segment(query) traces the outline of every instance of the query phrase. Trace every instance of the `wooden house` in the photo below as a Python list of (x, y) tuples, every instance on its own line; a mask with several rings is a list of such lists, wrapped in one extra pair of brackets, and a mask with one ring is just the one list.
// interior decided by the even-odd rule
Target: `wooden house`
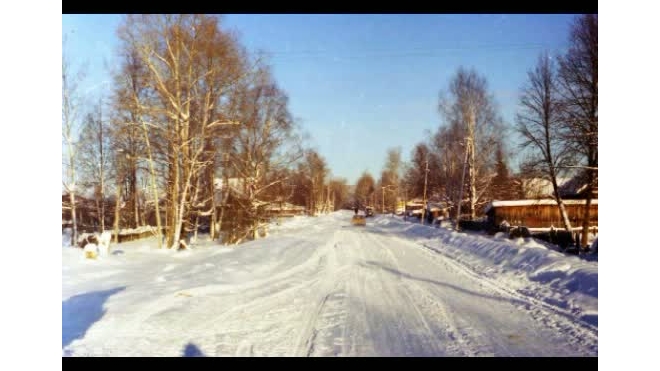
[[(489, 224), (496, 227), (505, 221), (512, 226), (525, 226), (529, 228), (536, 228), (543, 229), (553, 227), (559, 229), (563, 226), (558, 206), (555, 200), (549, 199), (530, 199), (526, 200), (500, 201), (494, 201), (487, 205), (485, 212)], [(586, 200), (563, 200), (571, 224), (574, 229), (580, 228), (585, 209)], [(592, 199), (590, 209), (590, 227), (598, 227), (598, 199)]]

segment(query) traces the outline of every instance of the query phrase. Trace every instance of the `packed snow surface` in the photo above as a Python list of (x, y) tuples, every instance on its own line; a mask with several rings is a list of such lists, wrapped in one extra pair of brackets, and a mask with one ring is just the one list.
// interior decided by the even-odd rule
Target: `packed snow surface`
[(153, 238), (111, 245), (110, 252), (95, 260), (85, 259), (82, 249), (62, 246), (62, 351), (64, 356), (598, 356), (598, 262), (561, 254), (531, 239), (510, 240), (502, 237), (460, 233), (446, 229), (415, 224), (387, 215), (367, 219), (367, 227), (350, 225), (353, 211), (342, 211), (318, 217), (293, 217), (270, 229), (269, 237), (232, 247), (220, 246), (203, 235), (188, 251), (159, 250)]

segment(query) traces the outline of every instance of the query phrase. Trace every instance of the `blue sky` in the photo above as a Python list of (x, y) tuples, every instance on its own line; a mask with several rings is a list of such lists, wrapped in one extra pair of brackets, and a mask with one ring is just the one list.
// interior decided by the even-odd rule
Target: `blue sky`
[[(374, 15), (279, 14), (247, 15), (230, 14), (222, 17), (223, 26), (239, 32), (241, 42), (251, 51), (262, 50), (267, 52), (277, 82), (290, 97), (290, 109), (304, 130), (312, 136), (309, 146), (316, 148), (327, 161), (335, 176), (345, 177), (353, 184), (365, 169), (377, 177), (384, 164), (386, 149), (400, 145), (405, 161), (409, 158), (411, 147), (426, 138), (427, 130), (435, 131), (442, 121), (437, 109), (438, 93), (445, 89), (459, 66), (473, 67), (486, 78), (506, 123), (513, 125), (519, 89), (525, 83), (527, 71), (535, 65), (539, 53), (546, 50), (552, 53), (563, 52), (568, 44), (569, 25), (575, 15), (496, 15), (437, 15), (425, 14), (403, 15), (390, 14)], [(62, 32), (69, 40), (65, 50), (75, 64), (87, 63), (88, 76), (82, 88), (89, 98), (101, 93), (109, 81), (108, 68), (113, 66), (114, 52), (117, 44), (116, 31), (121, 15), (62, 15)], [(515, 150), (518, 139), (512, 135), (510, 148)], [(511, 166), (517, 165), (514, 157)]]

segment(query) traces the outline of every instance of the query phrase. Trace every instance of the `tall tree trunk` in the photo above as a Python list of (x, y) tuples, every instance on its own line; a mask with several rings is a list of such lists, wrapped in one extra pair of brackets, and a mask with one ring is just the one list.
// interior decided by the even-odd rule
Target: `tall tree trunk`
[(97, 228), (99, 228), (99, 232), (102, 233), (103, 231), (101, 224), (101, 218), (102, 220), (101, 212), (101, 208), (99, 200), (99, 198), (98, 194), (95, 198), (96, 211), (97, 215)]
[(195, 215), (194, 232), (194, 237), (193, 237), (196, 242), (197, 240), (198, 233), (199, 219), (199, 213), (197, 213), (196, 217)]
[[(105, 231), (105, 207), (104, 184), (104, 162), (103, 137), (102, 114), (102, 110), (99, 113), (99, 134), (100, 156), (100, 194), (101, 200), (100, 217), (101, 233)], [(99, 103), (100, 111), (102, 107)]]
[(565, 206), (561, 197), (559, 191), (554, 170), (551, 169), (551, 177), (553, 189), (553, 193), (558, 206), (564, 227), (565, 231), (572, 232), (572, 227), (566, 211)]
[(177, 213), (179, 208), (178, 206), (179, 200), (179, 155), (175, 152), (172, 157), (172, 161), (170, 164), (170, 187), (171, 187), (168, 207), (169, 209), (169, 217), (167, 239), (167, 247), (169, 248), (173, 247), (175, 243), (178, 243), (177, 237), (181, 234), (177, 231), (178, 217)]
[(469, 186), (468, 190), (469, 194), (469, 206), (470, 220), (474, 220), (476, 215), (475, 205), (476, 203), (476, 177), (474, 165), (474, 158), (475, 160), (474, 151), (474, 146), (471, 139), (468, 143), (468, 164), (469, 162), (468, 170)]
[(71, 205), (72, 231), (72, 237), (71, 246), (76, 246), (78, 237), (78, 233), (76, 213), (75, 193), (76, 189), (75, 184), (75, 176), (74, 157), (71, 149), (73, 146), (69, 141), (69, 157), (70, 175), (70, 179), (69, 194)]
[(101, 181), (101, 205), (100, 212), (101, 228), (101, 232), (105, 232), (105, 197), (103, 187), (104, 189), (104, 180), (102, 176)]
[(71, 205), (72, 230), (72, 237), (71, 246), (76, 246), (78, 236), (77, 227), (76, 213), (75, 198), (75, 193), (72, 188), (69, 193)]
[(214, 242), (217, 237), (216, 232), (216, 227), (217, 217), (215, 199), (215, 193), (214, 178), (212, 174), (211, 176), (211, 206), (212, 210), (211, 211), (210, 231), (210, 235), (212, 242), (213, 240)]
[(144, 121), (142, 121), (143, 128), (143, 132), (145, 137), (145, 142), (147, 146), (147, 150), (151, 183), (154, 200), (155, 210), (155, 214), (157, 226), (157, 231), (158, 247), (161, 248), (162, 246), (162, 229), (160, 215), (159, 202), (155, 171), (153, 163), (152, 153), (146, 125)]
[(592, 200), (593, 183), (594, 181), (593, 170), (589, 169), (587, 172), (587, 190), (586, 188), (587, 196), (585, 205), (584, 216), (582, 223), (581, 248), (586, 249), (588, 245), (588, 239), (590, 223), (590, 211)]
[(123, 181), (119, 175), (117, 178), (117, 182), (116, 199), (115, 205), (114, 228), (114, 234), (115, 244), (119, 243), (118, 238), (119, 240), (119, 225), (120, 213), (121, 191), (122, 188), (121, 184)]
[(132, 165), (131, 174), (131, 183), (130, 181), (131, 198), (132, 210), (134, 218), (134, 226), (136, 229), (139, 225), (139, 213), (138, 200), (137, 173), (136, 169), (135, 160), (131, 158), (131, 167)]
[[(547, 157), (546, 160), (550, 175), (553, 188), (553, 194), (558, 206), (564, 227), (567, 232), (572, 232), (572, 227), (569, 219), (562, 199), (559, 193), (559, 188), (557, 182), (557, 174), (555, 169), (553, 153), (551, 145), (550, 146), (552, 140), (550, 130), (550, 101), (547, 99), (544, 100), (544, 108), (543, 113), (544, 117), (545, 151)], [(550, 83), (546, 82), (544, 86), (546, 90), (545, 96), (546, 98), (550, 96)], [(546, 74), (546, 78), (549, 82), (549, 78)]]
[[(227, 189), (223, 192), (221, 204), (221, 209), (218, 222), (218, 228), (217, 228), (219, 236), (222, 234), (222, 229), (225, 210), (227, 201), (229, 197), (229, 189)], [(224, 239), (223, 237), (222, 243), (225, 245), (228, 239)], [(227, 236), (231, 237), (228, 233)]]
[[(174, 236), (174, 245), (170, 245), (170, 247), (178, 246), (179, 242), (181, 238), (181, 231), (183, 227), (186, 216), (186, 210), (188, 205), (188, 194), (192, 193), (190, 188), (192, 187), (191, 182), (191, 178), (194, 171), (195, 161), (190, 161), (190, 169), (186, 171), (187, 176), (183, 180), (184, 182), (179, 204), (176, 213)], [(177, 188), (178, 191), (178, 185)]]

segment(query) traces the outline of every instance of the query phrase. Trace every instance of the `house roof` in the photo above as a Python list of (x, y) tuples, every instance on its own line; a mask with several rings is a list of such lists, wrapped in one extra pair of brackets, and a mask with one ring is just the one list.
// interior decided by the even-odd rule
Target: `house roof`
[[(526, 178), (521, 180), (522, 187), (526, 197), (552, 197), (554, 193), (552, 183), (550, 180), (543, 178)], [(557, 183), (560, 190), (563, 185), (570, 181), (571, 178), (564, 177), (562, 178), (557, 178)]]
[(305, 207), (303, 206), (294, 205), (290, 203), (283, 203), (280, 208), (280, 204), (276, 202), (271, 204), (266, 207), (267, 210), (274, 211), (298, 211), (305, 210)]
[[(527, 199), (525, 200), (494, 201), (490, 202), (485, 208), (485, 212), (488, 212), (491, 208), (496, 207), (504, 207), (525, 206), (548, 205), (558, 205), (554, 199)], [(584, 205), (586, 202), (586, 200), (563, 200), (563, 203), (567, 205)], [(598, 199), (592, 199), (591, 201), (592, 205), (598, 205)]]
[[(587, 170), (583, 170), (566, 182), (560, 186), (560, 193), (562, 196), (569, 195), (578, 195), (583, 194), (587, 187)], [(594, 194), (598, 194), (598, 176), (596, 172)]]

